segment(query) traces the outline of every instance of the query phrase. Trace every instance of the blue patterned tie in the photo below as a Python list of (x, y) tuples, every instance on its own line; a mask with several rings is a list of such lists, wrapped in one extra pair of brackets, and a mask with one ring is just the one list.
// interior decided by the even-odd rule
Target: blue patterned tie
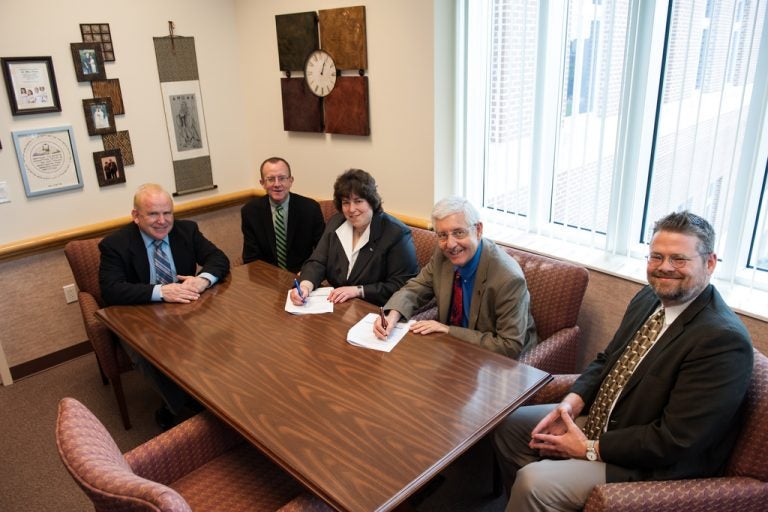
[(162, 285), (175, 282), (171, 270), (170, 263), (165, 253), (162, 249), (163, 240), (153, 240), (154, 248), (154, 263), (156, 278), (156, 284), (160, 284)]
[(278, 205), (275, 207), (276, 217), (274, 225), (275, 230), (276, 244), (277, 262), (279, 267), (285, 269), (286, 267), (287, 239), (282, 205)]

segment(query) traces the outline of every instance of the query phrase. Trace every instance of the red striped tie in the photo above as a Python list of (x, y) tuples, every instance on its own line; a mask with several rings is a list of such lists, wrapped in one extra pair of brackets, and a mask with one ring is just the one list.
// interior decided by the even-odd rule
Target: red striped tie
[(457, 269), (454, 276), (450, 316), (449, 325), (462, 326), (463, 312), (463, 297), (461, 277), (459, 272)]

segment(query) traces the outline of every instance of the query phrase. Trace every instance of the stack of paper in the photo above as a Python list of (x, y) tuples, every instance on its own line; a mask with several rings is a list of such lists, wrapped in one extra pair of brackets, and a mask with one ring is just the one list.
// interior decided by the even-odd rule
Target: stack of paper
[(311, 292), (303, 305), (299, 306), (294, 305), (290, 299), (290, 294), (291, 290), (288, 291), (285, 307), (285, 311), (297, 315), (312, 314), (331, 313), (334, 311), (333, 302), (328, 301), (328, 297), (333, 288), (331, 287), (321, 287)]
[(347, 337), (347, 341), (351, 344), (380, 351), (389, 352), (395, 347), (408, 331), (410, 323), (397, 323), (386, 340), (382, 340), (376, 337), (373, 331), (373, 326), (376, 319), (379, 315), (373, 313), (369, 313), (349, 330)]

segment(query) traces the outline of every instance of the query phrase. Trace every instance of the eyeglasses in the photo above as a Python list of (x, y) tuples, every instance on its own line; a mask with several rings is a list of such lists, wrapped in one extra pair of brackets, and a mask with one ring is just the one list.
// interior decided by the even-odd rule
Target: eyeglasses
[(455, 229), (449, 232), (437, 232), (436, 235), (440, 242), (446, 242), (450, 236), (457, 240), (462, 240), (466, 238), (469, 234), (474, 225), (469, 228), (465, 229), (463, 228)]
[(645, 257), (646, 258), (649, 266), (654, 267), (658, 267), (662, 265), (665, 259), (668, 259), (670, 263), (674, 268), (679, 269), (685, 267), (690, 260), (694, 259), (681, 255), (673, 255), (666, 257), (660, 254), (653, 253)]
[(263, 179), (265, 182), (272, 185), (278, 182), (282, 184), (286, 182), (290, 179), (290, 176), (270, 176)]

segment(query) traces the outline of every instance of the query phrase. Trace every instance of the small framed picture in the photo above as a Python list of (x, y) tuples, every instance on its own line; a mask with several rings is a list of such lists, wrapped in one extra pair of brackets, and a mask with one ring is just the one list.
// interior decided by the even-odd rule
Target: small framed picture
[(83, 109), (89, 135), (100, 135), (110, 133), (114, 133), (116, 130), (112, 100), (109, 98), (95, 98), (91, 99), (83, 99)]
[(71, 126), (58, 127), (11, 132), (15, 147), (19, 166), (27, 197), (31, 197), (79, 188), (83, 187), (74, 136), (74, 132)]
[(102, 44), (102, 49), (103, 61), (108, 62), (115, 61), (114, 51), (113, 51), (111, 34), (109, 24), (103, 23), (89, 23), (87, 24), (80, 24), (81, 35), (84, 42), (95, 42), (110, 43), (108, 44)]
[(102, 187), (126, 182), (122, 155), (120, 149), (112, 149), (93, 153), (94, 162), (99, 186)]
[(92, 42), (86, 43), (70, 43), (73, 62), (78, 81), (81, 82), (106, 79), (106, 75), (104, 67), (104, 62), (101, 45), (100, 43)]
[(9, 99), (12, 115), (20, 115), (41, 113), (58, 112), (62, 111), (51, 56), (45, 57), (12, 57), (0, 59)]

